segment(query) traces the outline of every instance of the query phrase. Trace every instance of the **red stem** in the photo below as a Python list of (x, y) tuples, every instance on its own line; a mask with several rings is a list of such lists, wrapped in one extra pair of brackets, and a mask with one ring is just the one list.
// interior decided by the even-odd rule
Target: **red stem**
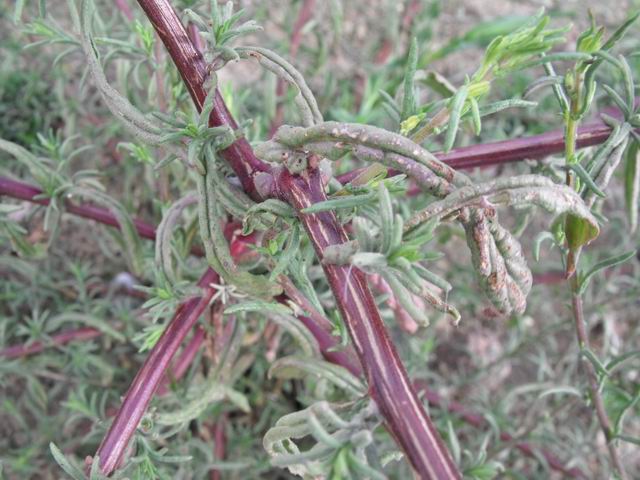
[[(44, 194), (42, 190), (32, 185), (5, 177), (0, 176), (0, 195), (6, 195), (10, 197), (27, 201), (44, 206), (48, 205), (50, 201)], [(75, 204), (71, 202), (65, 202), (65, 211), (81, 217), (93, 220), (99, 223), (115, 227), (119, 229), (120, 225), (117, 218), (107, 209), (86, 204)], [(156, 227), (139, 219), (133, 219), (134, 226), (140, 237), (152, 240), (156, 239)], [(190, 250), (194, 255), (203, 256), (203, 252), (200, 246), (195, 246)]]
[[(529, 159), (536, 159), (545, 157), (552, 154), (564, 152), (564, 130), (554, 130), (542, 134), (521, 138), (457, 148), (446, 154), (441, 152), (434, 154), (438, 159), (459, 170), (492, 166)], [(612, 128), (602, 122), (596, 122), (579, 127), (577, 138), (577, 148), (583, 148), (603, 143), (609, 136)], [(336, 177), (342, 183), (348, 183), (360, 173), (364, 168), (359, 168)]]
[[(422, 478), (437, 479), (450, 479), (460, 478), (460, 474), (438, 433), (417, 396), (383, 323), (363, 273), (356, 268), (323, 263), (323, 268), (363, 368), (369, 387), (370, 394), (378, 406), (392, 434), (402, 447), (415, 470)], [(286, 170), (282, 170), (276, 182), (281, 196), (299, 211), (315, 203), (324, 201), (326, 197), (318, 169), (306, 171), (307, 178), (293, 175)], [(299, 215), (321, 261), (326, 247), (347, 242), (348, 237), (332, 211), (315, 214)]]
[(132, 22), (134, 19), (133, 13), (127, 2), (127, 0), (115, 0), (115, 4), (118, 9), (129, 22)]
[(46, 348), (53, 346), (61, 346), (73, 341), (88, 340), (101, 336), (102, 332), (94, 328), (86, 327), (67, 331), (51, 336), (50, 340), (42, 341), (36, 341), (29, 344), (17, 345), (10, 346), (0, 350), (0, 357), (12, 359), (30, 355), (42, 352)]
[[(226, 445), (227, 441), (226, 434), (226, 424), (227, 418), (226, 413), (222, 413), (213, 426), (212, 431), (214, 439), (214, 455), (216, 459), (222, 461), (226, 456)], [(215, 469), (213, 469), (210, 474), (211, 480), (221, 480), (222, 471)]]
[(161, 396), (168, 392), (170, 383), (179, 379), (184, 375), (191, 364), (204, 341), (205, 334), (204, 328), (198, 327), (187, 345), (183, 349), (177, 359), (172, 366), (167, 369), (167, 373), (161, 383), (157, 391), (157, 395)]
[[(318, 341), (322, 354), (328, 361), (342, 366), (358, 377), (362, 375), (362, 369), (346, 351), (339, 349), (336, 338), (329, 333), (323, 325), (308, 317), (300, 316), (299, 320), (306, 326)], [(461, 403), (444, 401), (438, 394), (427, 389), (423, 382), (416, 382), (417, 388), (421, 391), (432, 406), (445, 409), (460, 416), (467, 423), (477, 428), (487, 426), (483, 416), (468, 411)], [(187, 345), (176, 362), (176, 366), (173, 372), (174, 379), (180, 378), (197, 352), (194, 345), (197, 341), (195, 335), (191, 343)], [(543, 449), (540, 451), (551, 468), (574, 478), (586, 478), (578, 468), (567, 469), (550, 451)], [(0, 189), (0, 194), (6, 194), (12, 196), (10, 192), (37, 192), (35, 196), (40, 195), (41, 191), (32, 186), (0, 177), (0, 188), (5, 180), (15, 187), (8, 191)], [(36, 351), (33, 346), (20, 345), (7, 347), (0, 355), (5, 357), (4, 352), (21, 352), (13, 355), (5, 355), (10, 358), (37, 353), (48, 345), (44, 345)], [(515, 446), (529, 457), (538, 458), (536, 451), (529, 443), (520, 442)], [(556, 279), (564, 280), (564, 273), (549, 272), (551, 282), (547, 281), (544, 273), (540, 275), (540, 281), (536, 282), (534, 277), (534, 283), (556, 283)], [(72, 336), (63, 343), (83, 338), (75, 335), (73, 331), (59, 334)], [(510, 441), (511, 437), (504, 432), (501, 436), (502, 441)], [(16, 197), (34, 202), (34, 198), (22, 195)], [(158, 390), (158, 394), (162, 394), (167, 384), (163, 383)], [(117, 222), (107, 224), (118, 227)], [(103, 334), (96, 330), (96, 336)], [(178, 371), (178, 365), (184, 366), (184, 371), (182, 367)], [(85, 207), (79, 206), (80, 211)], [(97, 222), (101, 220), (94, 218)]]
[(95, 454), (100, 457), (100, 467), (103, 474), (109, 475), (120, 465), (128, 444), (162, 379), (172, 358), (182, 342), (202, 313), (208, 307), (215, 292), (209, 285), (218, 281), (218, 275), (208, 268), (197, 284), (203, 288), (203, 296), (199, 298), (192, 298), (180, 304), (173, 318), (169, 323), (160, 338), (150, 352), (125, 395), (123, 402), (114, 420)]
[[(182, 77), (189, 92), (198, 109), (201, 110), (208, 93), (205, 87), (205, 81), (209, 74), (203, 57), (198, 49), (192, 43), (185, 29), (168, 0), (137, 0), (140, 5), (153, 25), (168, 51)], [(256, 189), (254, 178), (257, 173), (268, 171), (269, 166), (256, 157), (251, 147), (245, 138), (240, 138), (229, 147), (219, 152), (229, 164), (238, 177), (245, 192), (255, 200), (260, 200), (260, 196)], [(216, 126), (227, 125), (234, 129), (239, 127), (227, 108), (217, 88), (215, 92), (214, 107), (210, 117), (210, 126)]]
[[(407, 378), (407, 374), (387, 333), (363, 274), (359, 272), (349, 275), (346, 267), (324, 266), (339, 307), (365, 369), (372, 395), (378, 404), (392, 433), (402, 446), (415, 470), (425, 478), (461, 478), (458, 471)], [(168, 0), (138, 0), (166, 47), (181, 75), (199, 110), (202, 106), (207, 94), (203, 86), (207, 73), (203, 58), (193, 45)], [(240, 139), (221, 153), (239, 178), (246, 193), (258, 200), (260, 198), (253, 177), (259, 172), (270, 172), (270, 167), (257, 158), (245, 139)], [(304, 215), (302, 219), (319, 256), (328, 245), (347, 241), (346, 233), (332, 214)], [(301, 177), (292, 177), (285, 172), (280, 178), (292, 180), (279, 183), (285, 196), (298, 210), (326, 198), (317, 172), (309, 171), (316, 183), (308, 183)], [(229, 113), (217, 90), (210, 125), (226, 124), (236, 129), (236, 123)], [(322, 225), (311, 225), (309, 218), (320, 217), (326, 222)], [(294, 189), (296, 193), (288, 192), (288, 188)]]
[[(404, 449), (414, 467), (422, 475), (428, 478), (459, 478), (459, 474), (409, 381), (377, 310), (363, 273), (356, 270), (352, 272), (341, 266), (324, 265), (325, 271), (362, 363), (370, 386), (372, 396), (378, 404), (392, 432)], [(199, 302), (193, 298), (180, 310), (165, 332), (172, 330), (173, 324), (190, 325), (187, 329), (176, 327), (183, 335), (171, 335), (171, 339), (164, 342), (165, 334), (158, 344), (170, 342), (162, 348), (156, 346), (138, 374), (116, 419), (99, 450), (103, 472), (110, 473), (120, 462), (126, 445), (160, 380), (165, 368), (179, 344), (174, 342), (176, 337), (182, 340), (201, 312), (196, 315), (194, 310), (202, 305), (204, 298)], [(204, 85), (207, 73), (202, 57), (192, 44), (169, 3), (164, 0), (139, 0), (175, 62), (196, 104), (200, 109), (206, 97)], [(269, 170), (268, 166), (256, 158), (247, 141), (241, 138), (222, 153), (238, 176), (246, 192), (255, 199), (260, 198), (253, 181), (256, 173)], [(291, 176), (288, 172), (281, 172), (279, 185), (284, 196), (299, 210), (326, 198), (317, 171), (308, 171), (309, 179)], [(326, 246), (347, 241), (346, 234), (332, 212), (315, 215), (305, 215), (302, 219), (320, 258)], [(211, 125), (227, 125), (238, 128), (216, 89), (215, 105), (211, 117)], [(145, 367), (157, 363), (163, 368), (153, 369), (148, 380)], [(162, 349), (172, 348), (169, 356)]]

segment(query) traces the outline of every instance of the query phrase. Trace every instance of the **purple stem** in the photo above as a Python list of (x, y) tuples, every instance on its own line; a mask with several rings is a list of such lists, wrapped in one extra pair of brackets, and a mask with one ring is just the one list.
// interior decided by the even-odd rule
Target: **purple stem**
[[(407, 374), (387, 333), (363, 274), (357, 271), (351, 276), (345, 267), (325, 266), (325, 271), (339, 307), (365, 371), (372, 395), (378, 404), (392, 434), (399, 442), (416, 472), (424, 478), (439, 479), (458, 479), (460, 474), (407, 378)], [(204, 85), (207, 75), (207, 69), (202, 56), (191, 42), (188, 35), (168, 0), (138, 0), (165, 45), (184, 81), (198, 109), (202, 108), (206, 95)], [(260, 172), (271, 172), (269, 166), (257, 158), (245, 139), (241, 138), (221, 153), (239, 178), (246, 193), (255, 199), (261, 199), (255, 184), (255, 175)], [(317, 171), (309, 170), (307, 174), (316, 179), (309, 183), (302, 177), (280, 176), (280, 186), (282, 194), (297, 210), (326, 199)], [(319, 257), (327, 246), (346, 241), (346, 233), (333, 214), (301, 216)], [(217, 89), (214, 106), (210, 119), (210, 125), (228, 125), (235, 129), (237, 124), (228, 111)], [(325, 222), (321, 225), (312, 225), (310, 219), (318, 216)]]
[[(41, 189), (32, 185), (5, 177), (0, 176), (0, 196), (4, 195), (45, 206), (49, 204), (50, 200), (46, 197)], [(93, 220), (99, 223), (115, 227), (119, 229), (120, 225), (116, 217), (107, 209), (86, 204), (75, 204), (71, 202), (65, 202), (65, 211), (81, 217)], [(156, 227), (138, 219), (133, 219), (134, 226), (140, 237), (152, 240), (156, 239)], [(203, 252), (200, 246), (195, 246), (190, 250), (194, 255), (203, 256)]]
[(26, 356), (42, 352), (46, 348), (53, 346), (60, 346), (73, 341), (88, 340), (101, 336), (102, 332), (94, 328), (87, 327), (65, 331), (61, 333), (51, 336), (49, 340), (43, 341), (37, 341), (27, 344), (10, 346), (0, 350), (0, 357), (12, 359)]
[[(203, 57), (199, 50), (193, 45), (185, 29), (171, 5), (167, 0), (137, 0), (140, 5), (153, 25), (173, 60), (197, 108), (201, 110), (208, 93), (204, 85), (209, 74)], [(256, 157), (251, 147), (245, 138), (240, 138), (230, 146), (220, 152), (223, 157), (238, 176), (244, 190), (253, 200), (260, 200), (254, 181), (255, 175), (260, 172), (265, 172), (269, 170), (269, 166)], [(228, 110), (220, 93), (216, 87), (215, 94), (214, 107), (210, 117), (210, 126), (216, 126), (227, 125), (234, 129), (239, 127)]]
[[(342, 366), (358, 377), (362, 375), (361, 366), (353, 361), (353, 357), (346, 351), (336, 350), (338, 347), (336, 338), (329, 333), (323, 321), (308, 317), (298, 317), (314, 336), (318, 342), (324, 357), (331, 362)], [(421, 391), (432, 406), (444, 409), (458, 415), (467, 423), (477, 428), (482, 428), (487, 424), (482, 416), (469, 411), (461, 404), (444, 400), (436, 393), (427, 389), (423, 382), (416, 382), (417, 388)], [(40, 190), (27, 184), (0, 177), (0, 194), (4, 194), (25, 200), (38, 203), (33, 197), (41, 194)], [(540, 449), (542, 454), (551, 468), (574, 478), (586, 478), (578, 468), (568, 469), (551, 453), (545, 449)], [(13, 358), (38, 352), (49, 345), (44, 345), (36, 351), (33, 343), (32, 346), (17, 345), (5, 348), (0, 355)], [(173, 373), (175, 378), (180, 378), (177, 369), (178, 364), (187, 367), (187, 358), (193, 358), (197, 352), (193, 342), (197, 342), (195, 335), (191, 343), (186, 346), (176, 364), (176, 369)], [(529, 457), (538, 458), (535, 448), (526, 442), (520, 442), (515, 446)], [(564, 281), (564, 273), (550, 272), (551, 279), (547, 280), (544, 273), (537, 283), (555, 283), (558, 276)], [(84, 338), (69, 331), (58, 335), (72, 336), (63, 343)], [(5, 191), (1, 188), (5, 179), (13, 187)], [(295, 292), (287, 292), (298, 304), (301, 299), (295, 298)], [(510, 441), (511, 437), (504, 433), (500, 437), (505, 441)], [(35, 196), (23, 195), (24, 192), (37, 192)], [(118, 228), (117, 222), (107, 224)], [(159, 387), (158, 394), (160, 394), (164, 384)], [(103, 333), (96, 330), (96, 337)], [(79, 210), (84, 210), (84, 206), (78, 206)], [(99, 218), (88, 217), (100, 222)], [(23, 192), (19, 195), (12, 195), (16, 192)], [(12, 354), (11, 352), (21, 352)]]
[(103, 474), (110, 475), (120, 464), (130, 440), (160, 383), (164, 377), (169, 363), (182, 342), (200, 316), (210, 303), (215, 291), (209, 284), (218, 281), (218, 276), (212, 269), (208, 269), (197, 284), (203, 288), (203, 296), (199, 298), (192, 298), (180, 304), (173, 318), (169, 323), (160, 338), (149, 353), (143, 365), (138, 372), (127, 392), (115, 418), (96, 453), (100, 458), (100, 467)]
[[(364, 274), (356, 268), (329, 264), (322, 262), (324, 270), (359, 359), (369, 386), (369, 393), (376, 402), (391, 433), (404, 450), (413, 467), (422, 478), (435, 479), (454, 479), (461, 478), (458, 470), (413, 388), (378, 311)], [(290, 203), (298, 212), (311, 205), (326, 199), (319, 171), (315, 169), (307, 171), (304, 176), (295, 176), (283, 169), (276, 181), (280, 196)], [(301, 219), (321, 261), (326, 247), (347, 242), (348, 237), (332, 211), (314, 214), (300, 214)]]
[(179, 379), (184, 375), (191, 364), (204, 341), (205, 335), (204, 328), (198, 327), (188, 344), (183, 349), (173, 366), (169, 368), (162, 382), (157, 391), (157, 395), (163, 395), (168, 392), (170, 383)]
[[(529, 159), (536, 159), (545, 157), (552, 154), (564, 152), (564, 130), (560, 129), (532, 136), (464, 147), (454, 149), (446, 154), (441, 152), (434, 154), (438, 159), (457, 169), (471, 169), (471, 168), (492, 166)], [(602, 122), (595, 122), (579, 127), (577, 138), (577, 148), (583, 148), (603, 143), (609, 137), (612, 128)], [(360, 173), (365, 168), (359, 168), (336, 177), (342, 183), (348, 183)]]

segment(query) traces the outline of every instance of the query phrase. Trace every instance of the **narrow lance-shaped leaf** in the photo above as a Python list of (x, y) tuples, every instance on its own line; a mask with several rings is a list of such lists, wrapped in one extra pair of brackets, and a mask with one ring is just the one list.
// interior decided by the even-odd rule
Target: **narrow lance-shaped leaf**
[(301, 111), (304, 126), (310, 126), (323, 121), (322, 115), (320, 111), (314, 96), (307, 84), (302, 74), (292, 65), (273, 51), (262, 47), (250, 46), (252, 47), (239, 47), (236, 50), (241, 57), (252, 57), (257, 59), (259, 63), (272, 72), (285, 80), (296, 88), (298, 92), (296, 104), (301, 108)]
[(161, 129), (131, 104), (128, 100), (109, 84), (99, 60), (97, 48), (91, 34), (91, 23), (93, 16), (93, 2), (85, 0), (82, 4), (82, 44), (86, 56), (88, 67), (108, 107), (114, 115), (128, 126), (130, 131), (147, 143), (156, 145), (162, 143)]
[(409, 51), (407, 59), (407, 65), (405, 70), (404, 83), (404, 92), (401, 116), (401, 120), (403, 121), (413, 115), (416, 109), (417, 102), (415, 94), (414, 77), (416, 72), (418, 55), (418, 46), (416, 37), (412, 37)]
[(66, 196), (78, 195), (97, 202), (108, 208), (117, 219), (121, 230), (127, 259), (130, 267), (136, 275), (141, 275), (143, 262), (142, 249), (142, 245), (135, 226), (131, 217), (123, 206), (117, 201), (105, 193), (98, 190), (81, 187), (73, 186), (65, 190)]
[(23, 147), (15, 143), (0, 139), (0, 150), (8, 153), (29, 169), (29, 172), (48, 195), (52, 195), (56, 188), (60, 187), (65, 184), (65, 179), (56, 171), (45, 163), (45, 159), (39, 158), (34, 155)]
[(364, 394), (364, 386), (361, 381), (344, 368), (340, 366), (332, 364), (323, 360), (304, 357), (289, 356), (277, 360), (273, 363), (269, 371), (269, 376), (282, 379), (302, 378), (307, 375), (314, 375), (329, 381), (339, 388), (343, 389), (350, 395), (357, 398)]
[(83, 480), (86, 478), (84, 474), (80, 469), (75, 466), (67, 459), (59, 448), (52, 442), (49, 445), (51, 453), (55, 460), (62, 469), (74, 480)]
[(454, 96), (449, 107), (449, 115), (450, 115), (445, 139), (444, 148), (445, 153), (449, 152), (453, 146), (457, 135), (458, 128), (463, 111), (463, 109), (469, 93), (467, 86), (465, 85), (458, 90)]
[(607, 268), (621, 264), (634, 257), (637, 251), (633, 250), (625, 253), (608, 258), (599, 262), (590, 269), (580, 280), (578, 294), (582, 296), (593, 276), (599, 272)]
[(636, 231), (638, 223), (638, 206), (640, 191), (640, 143), (634, 140), (628, 148), (626, 154), (626, 160), (624, 176), (625, 176), (625, 199), (630, 228), (631, 233)]
[(245, 312), (270, 312), (274, 314), (285, 315), (290, 315), (294, 312), (288, 307), (279, 303), (259, 301), (246, 301), (228, 307), (224, 310), (224, 314), (227, 315), (235, 314)]
[(307, 328), (297, 319), (293, 315), (270, 314), (266, 313), (269, 319), (289, 333), (294, 339), (304, 354), (310, 357), (320, 358), (320, 350), (317, 342), (315, 338)]
[(571, 164), (567, 167), (577, 174), (578, 178), (582, 181), (584, 185), (596, 195), (601, 198), (605, 198), (605, 193), (598, 187), (589, 174), (579, 162)]
[(301, 233), (298, 225), (294, 225), (290, 230), (290, 234), (285, 248), (279, 257), (276, 265), (270, 274), (270, 280), (274, 281), (280, 274), (286, 270), (292, 260), (299, 251), (301, 239)]

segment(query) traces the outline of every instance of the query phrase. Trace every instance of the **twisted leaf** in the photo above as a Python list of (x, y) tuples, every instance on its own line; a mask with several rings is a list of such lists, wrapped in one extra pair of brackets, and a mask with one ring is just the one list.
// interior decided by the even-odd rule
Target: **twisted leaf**
[(361, 380), (352, 375), (350, 372), (343, 367), (318, 359), (314, 359), (306, 357), (288, 356), (275, 361), (269, 370), (269, 376), (284, 379), (297, 379), (302, 378), (308, 375), (314, 375), (330, 382), (340, 389), (344, 390), (350, 395), (356, 398), (361, 397), (365, 392), (365, 388)]
[(304, 126), (310, 126), (324, 121), (314, 96), (301, 73), (287, 61), (271, 50), (262, 47), (252, 46), (248, 47), (239, 47), (235, 49), (242, 58), (253, 57), (268, 70), (285, 80), (296, 88), (297, 92), (296, 99), (296, 103), (301, 110), (301, 114)]
[(216, 196), (214, 184), (211, 180), (216, 168), (220, 168), (215, 164), (215, 154), (210, 146), (205, 151), (206, 175), (197, 175), (199, 202), (199, 213), (200, 233), (205, 249), (206, 258), (212, 268), (216, 271), (229, 283), (238, 287), (244, 292), (259, 297), (270, 298), (281, 293), (281, 287), (276, 283), (270, 282), (267, 277), (252, 274), (245, 271), (241, 271), (232, 258), (222, 225), (225, 220), (219, 213), (216, 207)]
[(464, 187), (455, 191), (442, 200), (434, 202), (416, 214), (406, 223), (405, 231), (409, 231), (426, 222), (448, 216), (466, 207), (490, 208), (496, 205), (518, 206), (523, 205), (535, 205), (557, 215), (561, 214), (570, 213), (586, 220), (590, 224), (589, 240), (595, 238), (599, 232), (598, 223), (578, 194), (571, 189), (563, 185), (557, 185), (547, 178), (539, 175), (522, 175)]
[(171, 256), (171, 241), (173, 230), (183, 211), (188, 207), (198, 202), (197, 193), (193, 192), (187, 194), (181, 199), (174, 203), (165, 213), (157, 230), (155, 252), (155, 261), (160, 270), (170, 282), (175, 283), (176, 279)]

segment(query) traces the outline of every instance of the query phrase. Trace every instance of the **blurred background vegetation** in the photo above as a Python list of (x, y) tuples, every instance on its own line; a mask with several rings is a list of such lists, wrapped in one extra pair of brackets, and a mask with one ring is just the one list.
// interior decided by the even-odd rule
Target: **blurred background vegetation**
[[(61, 478), (48, 446), (51, 441), (80, 460), (94, 453), (105, 429), (104, 421), (115, 408), (146, 354), (139, 352), (141, 333), (154, 324), (142, 311), (143, 300), (122, 293), (121, 282), (131, 282), (117, 234), (108, 228), (65, 214), (55, 234), (44, 229), (44, 208), (2, 200), (13, 208), (4, 215), (25, 229), (29, 250), (19, 253), (5, 234), (0, 245), (0, 347), (45, 339), (64, 328), (107, 325), (117, 330), (94, 340), (67, 344), (24, 359), (0, 361), (0, 478)], [(450, 299), (463, 315), (459, 327), (441, 319), (409, 338), (391, 320), (388, 324), (411, 376), (424, 379), (446, 399), (460, 402), (487, 418), (489, 428), (478, 430), (440, 408), (430, 412), (452, 449), (461, 451), (468, 465), (484, 465), (475, 471), (476, 478), (562, 478), (539, 458), (527, 458), (512, 446), (519, 438), (550, 449), (570, 465), (580, 465), (594, 478), (608, 478), (606, 442), (585, 398), (565, 283), (534, 285), (526, 314), (503, 318), (493, 317), (478, 289), (459, 229), (441, 229), (437, 248), (444, 253), (433, 268), (454, 286)], [(543, 6), (556, 26), (574, 24), (567, 36), (570, 47), (589, 21), (587, 8), (611, 32), (640, 2), (474, 0), (318, 1), (296, 47), (291, 36), (303, 1), (235, 1), (252, 18), (265, 28), (253, 40), (286, 56), (304, 73), (327, 120), (351, 121), (396, 128), (390, 124), (382, 92), (395, 96), (403, 78), (410, 36), (418, 37), (420, 101), (441, 98), (438, 84), (460, 85), (475, 70), (484, 48), (495, 36), (512, 31)], [(84, 59), (77, 51), (58, 59), (71, 42), (26, 46), (52, 36), (50, 25), (37, 22), (38, 2), (27, 2), (18, 22), (14, 23), (15, 1), (1, 1), (0, 6), (0, 136), (55, 159), (63, 171), (97, 169), (106, 191), (136, 216), (157, 225), (164, 209), (190, 187), (185, 169), (176, 162), (158, 173), (154, 168), (154, 149), (138, 145), (111, 115), (86, 75)], [(227, 459), (216, 460), (209, 441), (213, 421), (199, 422), (169, 441), (142, 430), (151, 445), (168, 447), (170, 456), (191, 455), (192, 462), (164, 463), (143, 450), (129, 472), (131, 478), (203, 478), (213, 465), (223, 466), (222, 478), (289, 478), (286, 472), (271, 468), (261, 438), (280, 416), (300, 408), (300, 398), (315, 394), (312, 382), (265, 380), (273, 354), (261, 339), (264, 321), (249, 321), (243, 347), (255, 357), (236, 386), (248, 398), (252, 411), (246, 414), (224, 403), (208, 410), (211, 420), (226, 414)], [(113, 25), (114, 37), (138, 48), (124, 47), (108, 61), (113, 83), (139, 107), (191, 110), (189, 99), (173, 66), (134, 1), (127, 2), (137, 20), (128, 24), (112, 2), (96, 2), (106, 25)], [(640, 263), (635, 259), (594, 279), (585, 297), (593, 347), (603, 360), (639, 348)], [(246, 128), (251, 141), (268, 137), (279, 102), (275, 78), (248, 62), (229, 65), (219, 74), (222, 92), (236, 118), (251, 121)], [(563, 128), (552, 94), (537, 97), (540, 106), (489, 116), (479, 137), (469, 128), (461, 129), (458, 146), (494, 141)], [(628, 235), (621, 178), (615, 178), (603, 210), (610, 223), (584, 256), (589, 265), (613, 253), (637, 249), (638, 233)], [(632, 356), (602, 392), (612, 418), (640, 388), (640, 358)], [(558, 252), (544, 249), (540, 262), (531, 259), (533, 232), (549, 228), (541, 215), (520, 238), (534, 274), (556, 273), (562, 269)], [(499, 81), (492, 94), (497, 99), (519, 97), (537, 73), (528, 70)], [(470, 172), (474, 179), (544, 170), (553, 158)], [(64, 1), (42, 2), (63, 33), (72, 27)], [(622, 442), (621, 450), (631, 478), (640, 478), (639, 446)], [(29, 181), (29, 176), (8, 155), (0, 154), (0, 174)], [(640, 50), (640, 31), (636, 25), (617, 50), (627, 54)], [(640, 432), (639, 408), (628, 413), (626, 429), (637, 437)], [(70, 138), (71, 149), (83, 148), (71, 161), (63, 160), (62, 141)], [(186, 260), (187, 279), (196, 279), (200, 264), (192, 258)], [(176, 396), (153, 400), (157, 410), (175, 407)], [(527, 212), (516, 212), (504, 217), (508, 225), (517, 226)], [(295, 104), (283, 101), (285, 119), (295, 118)], [(628, 57), (637, 79), (640, 75), (640, 56)], [(158, 64), (164, 75), (160, 93), (153, 73)], [(391, 477), (409, 478), (400, 462)], [(440, 136), (426, 144), (433, 151), (441, 149)], [(499, 441), (499, 432), (509, 432), (516, 441)], [(331, 306), (329, 291), (319, 291), (324, 304)], [(611, 106), (605, 97), (595, 99), (601, 109)], [(145, 242), (145, 257), (153, 257), (153, 245)], [(150, 274), (139, 281), (149, 286), (155, 278)], [(176, 8), (188, 7), (191, 1), (175, 1)], [(146, 51), (151, 51), (157, 65), (150, 66)], [(604, 81), (614, 84), (620, 80), (613, 75)], [(197, 375), (198, 362), (186, 377)]]

